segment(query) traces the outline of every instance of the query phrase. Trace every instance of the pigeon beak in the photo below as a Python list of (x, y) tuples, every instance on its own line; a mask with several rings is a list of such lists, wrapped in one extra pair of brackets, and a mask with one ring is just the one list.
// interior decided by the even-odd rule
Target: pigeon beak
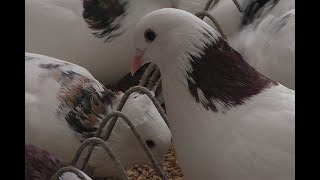
[(146, 50), (142, 50), (138, 48), (137, 47), (136, 51), (133, 62), (132, 61), (131, 70), (131, 75), (133, 76), (135, 73), (144, 62), (143, 63), (143, 59), (144, 51)]

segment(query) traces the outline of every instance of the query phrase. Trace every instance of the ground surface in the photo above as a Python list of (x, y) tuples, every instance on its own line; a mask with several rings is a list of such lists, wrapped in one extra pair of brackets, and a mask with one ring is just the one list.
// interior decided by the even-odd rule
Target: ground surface
[[(168, 178), (168, 180), (183, 180), (183, 176), (181, 170), (175, 157), (175, 153), (172, 145), (169, 151), (165, 156), (165, 160), (163, 164), (163, 168), (162, 168)], [(143, 165), (141, 166), (135, 166), (129, 170), (128, 169), (127, 174), (130, 180), (161, 180), (161, 179), (152, 168)]]

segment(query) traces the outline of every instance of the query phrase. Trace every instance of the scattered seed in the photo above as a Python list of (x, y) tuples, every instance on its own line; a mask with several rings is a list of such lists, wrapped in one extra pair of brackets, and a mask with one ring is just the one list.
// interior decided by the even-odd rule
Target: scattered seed
[[(169, 180), (184, 180), (183, 175), (177, 161), (175, 157), (175, 153), (172, 145), (168, 152), (165, 156), (165, 160), (163, 164), (162, 163), (162, 168), (168, 179)], [(136, 180), (161, 180), (161, 179), (152, 168), (146, 165), (144, 165), (136, 166), (138, 165), (134, 166), (129, 170), (127, 172), (129, 179)]]

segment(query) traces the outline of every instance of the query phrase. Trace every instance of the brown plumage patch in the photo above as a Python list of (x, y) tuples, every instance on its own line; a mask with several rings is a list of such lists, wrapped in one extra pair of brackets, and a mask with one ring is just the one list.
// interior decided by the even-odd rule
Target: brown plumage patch
[(68, 82), (61, 83), (65, 85), (61, 89), (57, 97), (62, 103), (62, 106), (66, 105), (70, 107), (73, 113), (69, 114), (69, 118), (67, 120), (69, 124), (76, 131), (82, 134), (84, 132), (89, 133), (95, 131), (99, 125), (101, 120), (101, 114), (107, 114), (106, 109), (107, 105), (92, 86), (93, 81), (83, 76), (76, 74), (72, 81), (67, 80), (69, 79), (63, 79)]
[[(87, 137), (92, 136), (97, 129), (100, 124), (103, 115), (107, 115), (107, 106), (111, 105), (112, 102), (115, 95), (112, 91), (107, 89), (102, 85), (97, 82), (93, 79), (89, 78), (71, 70), (60, 69), (65, 65), (43, 64), (39, 67), (49, 69), (42, 76), (41, 81), (45, 81), (47, 78), (51, 78), (57, 81), (60, 85), (60, 89), (57, 94), (57, 98), (61, 103), (58, 107), (57, 112), (57, 116), (59, 119), (66, 120), (71, 128), (76, 132), (83, 136)], [(96, 86), (100, 86), (100, 89), (96, 89)]]
[(120, 32), (116, 33), (113, 32), (117, 31), (120, 27), (119, 21), (116, 22), (119, 24), (115, 24), (115, 19), (121, 20), (118, 18), (123, 18), (125, 15), (125, 13), (127, 2), (122, 0), (84, 0), (83, 3), (84, 10), (83, 13), (83, 17), (84, 19), (91, 29), (96, 30), (98, 30), (98, 32), (93, 33), (96, 37), (100, 38), (104, 37), (108, 38), (105, 40), (109, 40), (112, 38), (121, 34)]
[(254, 20), (255, 19), (260, 17), (261, 15), (262, 10), (266, 7), (267, 4), (271, 4), (270, 10), (280, 1), (278, 0), (251, 0), (248, 5), (247, 4), (243, 14), (242, 21), (242, 26), (245, 26), (253, 22)]
[[(258, 94), (263, 90), (273, 85), (277, 85), (277, 83), (269, 79), (258, 72), (246, 62), (238, 52), (231, 48), (225, 40), (220, 37), (216, 42), (209, 45), (203, 50), (205, 54), (198, 58), (191, 55), (192, 59), (190, 63), (192, 67), (192, 71), (188, 73), (187, 79), (190, 92), (197, 102), (201, 103), (206, 109), (216, 112), (217, 108), (213, 102), (212, 99), (220, 101), (227, 107), (232, 107), (243, 104), (245, 100), (250, 98), (252, 96)], [(200, 101), (200, 97), (197, 90), (201, 90), (207, 102)]]
[(62, 160), (51, 154), (46, 151), (40, 149), (30, 144), (26, 144), (25, 147), (25, 180), (48, 180), (61, 168), (66, 165)]

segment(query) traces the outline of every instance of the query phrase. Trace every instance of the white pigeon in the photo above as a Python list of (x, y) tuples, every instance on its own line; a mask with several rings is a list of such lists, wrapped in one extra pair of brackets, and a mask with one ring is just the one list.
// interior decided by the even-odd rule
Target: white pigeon
[(273, 79), (291, 89), (295, 90), (295, 8), (278, 17), (269, 14), (261, 21), (257, 27), (254, 25), (250, 25), (241, 30), (237, 35), (230, 39), (231, 46), (241, 54), (245, 58), (247, 62), (261, 73), (269, 78)]
[[(46, 180), (44, 179), (49, 180), (59, 169), (67, 166), (65, 162), (59, 158), (52, 154), (35, 146), (30, 144), (26, 144), (25, 147), (25, 180), (39, 180), (41, 179)], [(59, 180), (83, 180), (74, 173), (72, 172), (66, 172), (59, 176)], [(78, 169), (79, 172), (84, 176), (85, 180), (92, 180), (90, 177), (80, 170)]]
[[(242, 55), (247, 62), (261, 73), (269, 78), (273, 79), (291, 89), (295, 89), (295, 0), (241, 0), (239, 1), (244, 10), (244, 14), (239, 12), (232, 0), (222, 0), (213, 8), (209, 12), (220, 23), (228, 37), (229, 44)], [(216, 28), (211, 21), (206, 18), (205, 21), (213, 27)]]
[(89, 70), (97, 80), (104, 84), (114, 82), (122, 77), (130, 71), (128, 68), (131, 60), (130, 55), (133, 51), (130, 46), (131, 34), (131, 30), (140, 19), (140, 18), (152, 11), (163, 8), (173, 7), (182, 8), (192, 12), (197, 12), (202, 10), (208, 0), (114, 0), (110, 1), (102, 0), (25, 0), (25, 51), (29, 52), (42, 54), (60, 59), (65, 59), (71, 62), (79, 65)]
[[(26, 142), (55, 154), (67, 162), (71, 162), (78, 148), (83, 140), (94, 135), (102, 120), (107, 114), (116, 109), (123, 95), (120, 91), (118, 94), (107, 89), (96, 80), (86, 69), (74, 64), (43, 55), (29, 53), (25, 53), (25, 112), (26, 120), (25, 124), (26, 134), (25, 138)], [(171, 141), (171, 132), (148, 96), (137, 93), (130, 95), (130, 96), (122, 110), (140, 132), (146, 143), (152, 151), (156, 159), (162, 163), (165, 154), (169, 149)], [(119, 118), (117, 123), (113, 130), (108, 142), (110, 146), (126, 169), (137, 164), (150, 164), (150, 161), (134, 135), (124, 121)], [(94, 177), (100, 177), (113, 176), (118, 172), (112, 161), (102, 147), (97, 146), (89, 161), (89, 166), (94, 169)]]
[[(201, 12), (206, 5), (207, 0), (125, 0), (112, 1), (92, 0), (26, 0), (25, 5), (25, 36), (26, 34), (25, 51), (38, 53), (62, 59), (66, 59), (70, 61), (86, 68), (103, 84), (115, 82), (129, 72), (128, 65), (130, 62), (130, 54), (134, 50), (129, 46), (132, 34), (131, 30), (141, 17), (154, 10), (169, 7), (173, 7), (185, 10), (191, 13)], [(209, 12), (217, 19), (229, 36), (234, 32), (239, 32), (243, 16), (237, 9), (232, 0), (222, 0)], [(279, 1), (275, 0), (268, 0), (277, 4), (268, 13), (277, 16), (279, 16), (294, 8), (294, 0)], [(258, 4), (258, 9), (263, 7), (267, 0), (238, 0), (243, 7), (252, 6)], [(282, 76), (278, 79), (279, 66), (272, 66), (277, 74), (273, 78), (292, 88), (290, 84), (286, 84), (287, 80), (282, 81)], [(244, 52), (240, 51), (241, 55), (251, 53), (253, 45), (249, 45), (248, 50), (244, 47)], [(268, 68), (260, 70), (262, 66), (249, 63), (263, 73), (268, 70)], [(283, 79), (287, 76), (294, 78), (291, 73), (285, 73)], [(256, 13), (247, 13), (251, 20)], [(294, 67), (290, 66), (293, 62), (286, 68), (291, 71)], [(215, 27), (210, 20), (204, 19), (211, 25)], [(279, 52), (285, 52), (283, 54), (288, 52), (280, 49)], [(274, 52), (268, 49), (264, 52)], [(234, 48), (238, 48), (231, 43)], [(269, 71), (265, 75), (269, 76)], [(104, 43), (105, 39), (109, 42)], [(246, 59), (251, 60), (250, 56)]]
[[(220, 0), (217, 4), (208, 10), (209, 14), (211, 14), (219, 23), (223, 28), (225, 32), (230, 38), (239, 33), (242, 28), (253, 23), (258, 24), (257, 22), (261, 22), (265, 17), (267, 15), (272, 15), (278, 17), (295, 8), (295, 1), (293, 0), (237, 0), (243, 11), (244, 12), (240, 12), (236, 6), (233, 0)], [(203, 19), (211, 26), (216, 29), (216, 28), (212, 21), (207, 18)]]
[(177, 159), (187, 180), (206, 180), (210, 179), (225, 180), (291, 180), (295, 179), (295, 92), (272, 80), (262, 75), (247, 63), (237, 51), (233, 50), (223, 38), (209, 25), (195, 16), (185, 11), (171, 8), (166, 8), (150, 13), (141, 19), (134, 30), (134, 46), (136, 51), (131, 68), (133, 74), (140, 65), (149, 62), (155, 63), (161, 71), (163, 93)]
[[(84, 67), (90, 71), (101, 83), (109, 83), (117, 80), (129, 72), (131, 48), (127, 45), (130, 35), (130, 27), (134, 26), (142, 16), (154, 10), (166, 7), (172, 7), (172, 0), (126, 0), (112, 1), (90, 0), (25, 0), (25, 51), (29, 52), (42, 54), (60, 59), (64, 59)], [(103, 34), (104, 37), (100, 39), (91, 34), (97, 31), (90, 30), (86, 20), (92, 28), (98, 31), (103, 30), (109, 31)], [(103, 42), (108, 39), (108, 43)], [(84, 3), (85, 9), (83, 8)]]

